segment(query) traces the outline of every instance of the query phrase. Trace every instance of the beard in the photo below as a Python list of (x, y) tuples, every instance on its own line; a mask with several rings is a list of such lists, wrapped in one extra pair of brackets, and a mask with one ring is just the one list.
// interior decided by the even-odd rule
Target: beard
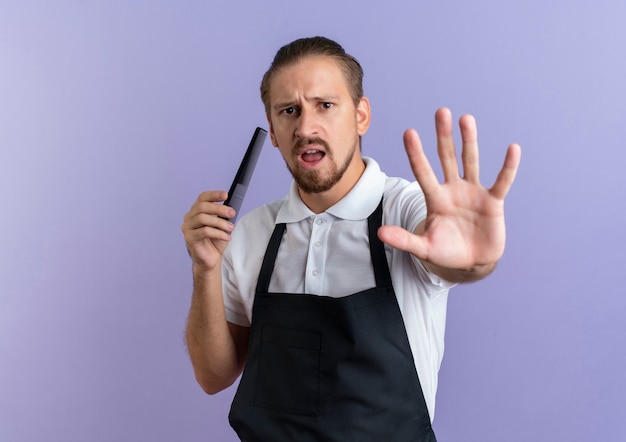
[(285, 163), (293, 178), (301, 191), (309, 194), (326, 192), (339, 182), (348, 168), (356, 150), (358, 143), (355, 142), (344, 162), (339, 167), (334, 160), (334, 157), (328, 143), (320, 138), (310, 138), (308, 139), (300, 139), (293, 148), (294, 156), (296, 156), (301, 147), (307, 144), (318, 144), (325, 147), (325, 155), (330, 165), (330, 169), (326, 172), (318, 170), (309, 170), (301, 168), (298, 162), (291, 168), (285, 159)]

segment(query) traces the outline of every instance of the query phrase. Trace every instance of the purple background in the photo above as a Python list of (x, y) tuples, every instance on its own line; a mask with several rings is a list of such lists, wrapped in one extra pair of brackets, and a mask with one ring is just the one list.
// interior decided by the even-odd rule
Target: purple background
[[(625, 257), (626, 63), (626, 4), (623, 0), (417, 1), (356, 2), (230, 1), (4, 1), (0, 5), (0, 440), (10, 442), (62, 441), (234, 441), (226, 419), (233, 390), (207, 397), (195, 383), (182, 340), (191, 289), (190, 266), (180, 230), (183, 215), (201, 190), (228, 187), (255, 125), (266, 126), (258, 91), (259, 80), (279, 46), (297, 37), (321, 34), (337, 39), (364, 64), (366, 92), (373, 105), (373, 125), (364, 140), (364, 154), (377, 158), (387, 173), (411, 177), (401, 141), (402, 130), (415, 126), (435, 163), (433, 112), (445, 104), (456, 114), (474, 113), (479, 125), (484, 183), (491, 185), (509, 143), (518, 141), (523, 147), (522, 166), (507, 202), (509, 243), (497, 272), (484, 282), (455, 289), (450, 298), (446, 348), (434, 425), (440, 441), (625, 441), (626, 299), (623, 283)], [(290, 180), (279, 154), (267, 142), (243, 210), (285, 195)]]

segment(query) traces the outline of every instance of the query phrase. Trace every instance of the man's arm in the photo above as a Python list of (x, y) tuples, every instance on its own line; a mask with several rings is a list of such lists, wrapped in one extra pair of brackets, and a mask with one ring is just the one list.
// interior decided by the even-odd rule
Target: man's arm
[(413, 129), (405, 132), (404, 143), (412, 170), (424, 193), (427, 211), (426, 219), (416, 227), (413, 233), (396, 226), (382, 226), (378, 233), (382, 241), (396, 248), (409, 252), (422, 261), (428, 270), (451, 282), (471, 282), (483, 278), (493, 271), (504, 251), (505, 241), (504, 199), (513, 182), (520, 162), (521, 150), (517, 144), (509, 145), (503, 166), (491, 188), (487, 189), (480, 184), (476, 122), (471, 115), (461, 116), (460, 125), (463, 145), (462, 150), (463, 176), (460, 175), (452, 133), (452, 118), (449, 109), (439, 109), (436, 114), (437, 148), (444, 175), (444, 183), (439, 183), (424, 153), (418, 134)]
[[(194, 289), (186, 329), (186, 343), (197, 381), (204, 391), (210, 394), (214, 394), (230, 386), (240, 374), (245, 363), (249, 332), (249, 328), (240, 326), (227, 322), (225, 314), (221, 285), (221, 275), (215, 275), (194, 268)], [(221, 265), (213, 271), (221, 272)]]
[(227, 323), (223, 299), (221, 270), (223, 253), (230, 239), (230, 233), (235, 227), (226, 219), (235, 216), (232, 208), (216, 203), (226, 200), (226, 192), (217, 191), (202, 193), (185, 217), (182, 229), (190, 256), (193, 262), (193, 277), (194, 287), (186, 331), (186, 342), (196, 379), (204, 391), (212, 395), (230, 386), (237, 378), (241, 372), (245, 363), (249, 332), (249, 328)]

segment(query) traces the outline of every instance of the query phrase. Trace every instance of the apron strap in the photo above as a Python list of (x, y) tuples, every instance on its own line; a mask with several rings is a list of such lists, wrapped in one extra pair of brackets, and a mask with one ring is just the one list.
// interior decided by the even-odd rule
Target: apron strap
[(261, 268), (257, 284), (255, 293), (269, 293), (269, 283), (275, 264), (276, 258), (281, 241), (286, 228), (286, 223), (278, 223), (275, 227), (267, 248)]
[[(368, 218), (368, 230), (370, 246), (370, 251), (375, 277), (377, 287), (392, 287), (392, 281), (386, 256), (384, 243), (378, 238), (377, 231), (382, 224), (383, 210), (383, 198), (373, 213)], [(270, 280), (272, 274), (274, 269), (276, 259), (282, 238), (286, 229), (286, 223), (278, 223), (275, 227), (269, 242), (260, 271), (255, 293), (268, 293)]]
[(379, 288), (392, 286), (392, 282), (385, 251), (385, 245), (379, 238), (377, 234), (378, 228), (382, 226), (383, 204), (382, 198), (377, 208), (368, 218), (368, 223), (370, 247), (370, 252), (375, 275), (376, 285)]

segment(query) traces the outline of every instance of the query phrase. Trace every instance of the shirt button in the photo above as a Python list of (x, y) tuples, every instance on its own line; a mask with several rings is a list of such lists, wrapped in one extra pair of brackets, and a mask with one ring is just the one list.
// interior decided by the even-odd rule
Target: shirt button
[(319, 275), (320, 272), (318, 270), (314, 270), (312, 273), (314, 277), (320, 276)]
[(321, 242), (320, 241), (316, 241), (314, 245), (319, 248), (321, 246)]
[(316, 221), (316, 224), (319, 225), (323, 224), (324, 221), (323, 220), (318, 218)]

